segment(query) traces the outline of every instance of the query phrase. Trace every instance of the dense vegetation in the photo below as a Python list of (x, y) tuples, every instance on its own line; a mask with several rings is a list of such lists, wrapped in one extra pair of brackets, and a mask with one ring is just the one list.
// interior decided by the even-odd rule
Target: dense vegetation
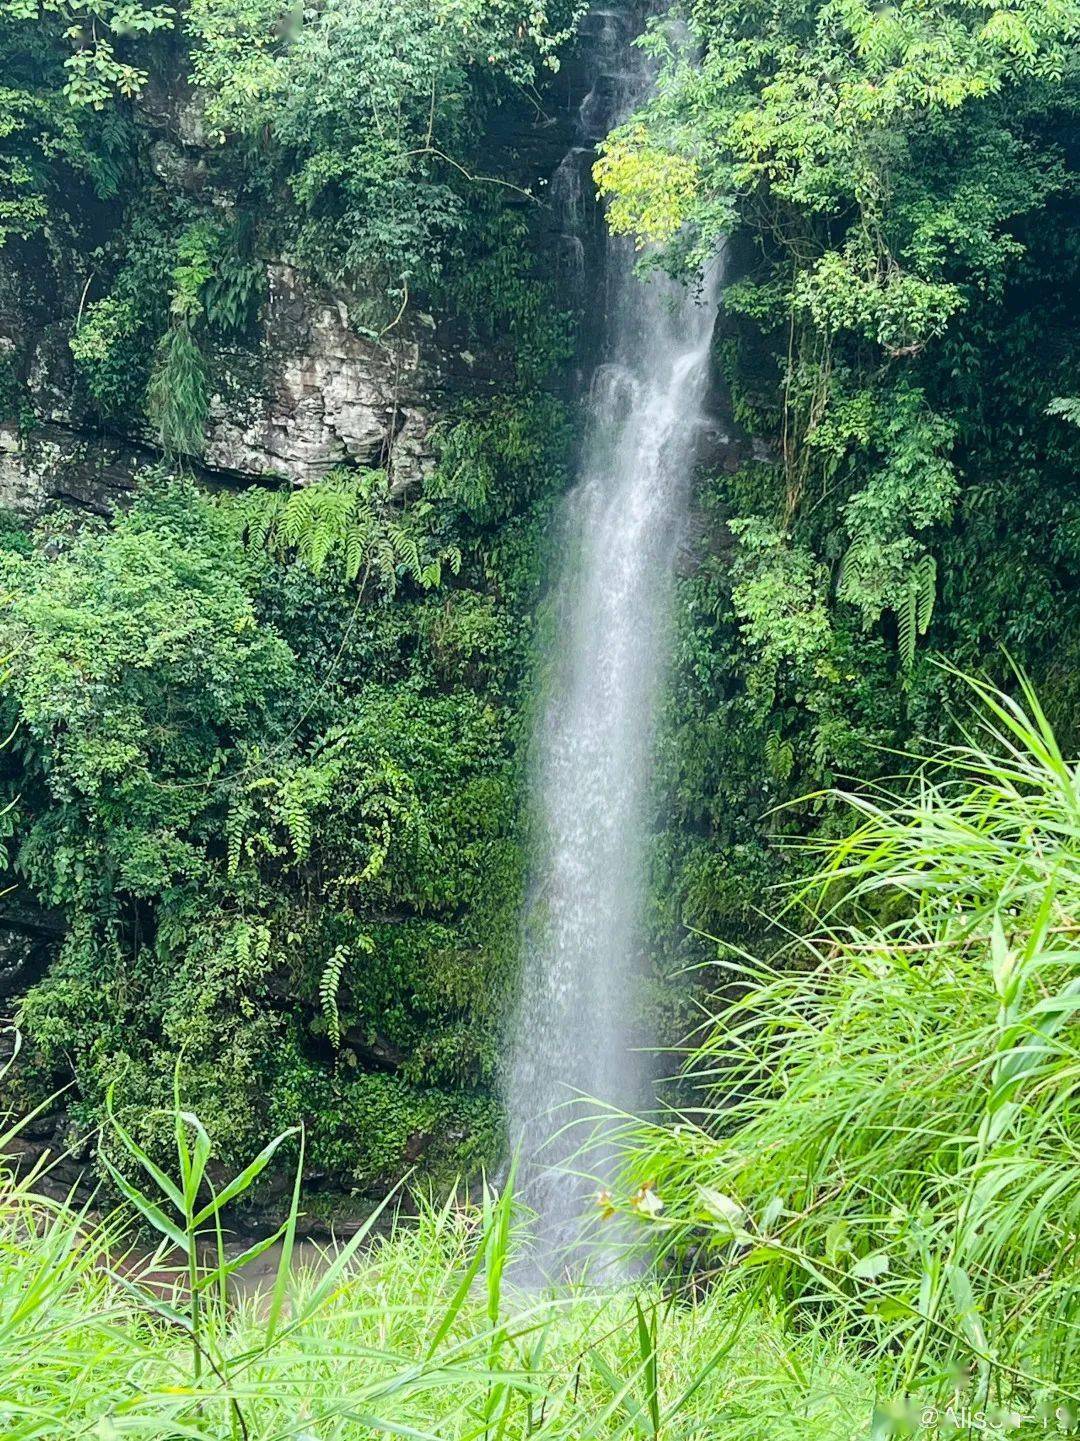
[(673, 1124), (630, 1130), (630, 1185), (650, 1187), (664, 1198), (665, 1243), (679, 1251), (699, 1235), (724, 1273), (843, 1333), (852, 1352), (876, 1356), (882, 1419), (902, 1429), (917, 1420), (919, 1397), (965, 1389), (975, 1407), (1053, 1413), (1076, 1425), (1078, 1358), (1077, 1219), (1080, 1209), (1078, 1103), (1076, 856), (1080, 770), (1067, 760), (1033, 690), (1023, 685), (1023, 705), (976, 681), (979, 712), (968, 742), (941, 751), (903, 798), (865, 790), (836, 797), (849, 813), (850, 833), (827, 846), (823, 865), (791, 905), (808, 913), (807, 933), (778, 966), (733, 953), (727, 959), (731, 985), (691, 1063), (698, 1103)]
[[(144, 460), (134, 495), (107, 518), (56, 507), (0, 527), (1, 794), (11, 925), (34, 936), (28, 985), (12, 1000), (23, 1048), (1, 1076), (5, 1105), (37, 1125), (63, 1095), (65, 1142), (127, 1210), (103, 1223), (41, 1196), (42, 1174), (0, 1182), (0, 1430), (14, 1438), (287, 1436), (832, 1437), (1069, 1430), (1080, 1402), (1077, 970), (1080, 612), (1076, 4), (1068, 0), (689, 0), (680, 9), (692, 47), (655, 22), (645, 36), (660, 73), (654, 98), (606, 139), (595, 169), (611, 228), (639, 239), (642, 263), (694, 281), (706, 266), (728, 267), (716, 360), (742, 446), (724, 446), (695, 484), (695, 544), (682, 565), (652, 829), (647, 1005), (672, 1040), (687, 1032), (689, 989), (715, 988), (670, 1117), (625, 1126), (625, 1180), (596, 1210), (599, 1228), (626, 1211), (659, 1270), (615, 1295), (513, 1296), (512, 1192), (436, 1203), (287, 1292), (297, 1216), (319, 1187), (382, 1194), (409, 1169), (428, 1199), (501, 1158), (498, 1070), (514, 972), (528, 831), (521, 796), (554, 508), (569, 479), (576, 430), (568, 380), (590, 333), (559, 288), (547, 224), (509, 135), (522, 111), (542, 115), (582, 8), (569, 0), (333, 0), (307, 9), (273, 0), (0, 0), (0, 310), (27, 297), (69, 362), (78, 433), (135, 447)], [(209, 430), (264, 382), (269, 273), (283, 258), (375, 348), (435, 331), (480, 378), (443, 397), (423, 461), (354, 457), (301, 489), (270, 472), (243, 488), (205, 463)], [(270, 1302), (229, 1307), (217, 1220), (296, 1175)], [(56, 398), (41, 388), (39, 350), (0, 349), (3, 441), (49, 456)], [(184, 1258), (175, 1290), (151, 1263), (113, 1264), (133, 1210)], [(168, 111), (187, 139), (171, 150), (147, 118)]]
[[(514, 106), (541, 103), (579, 8), (473, 1), (429, 17), (424, 6), (339, 0), (306, 18), (273, 0), (59, 7), (6, 0), (0, 11), (0, 234), (15, 283), (70, 292), (65, 324), (83, 425), (155, 439), (165, 460), (114, 526), (74, 528), (60, 512), (33, 538), (7, 530), (5, 647), (10, 649), (9, 858), (22, 900), (44, 909), (65, 937), (18, 1013), (29, 1045), (14, 1088), (27, 1101), (74, 1077), (73, 1117), (89, 1132), (111, 1081), (136, 1105), (161, 1101), (179, 1047), (197, 1103), (213, 1106), (235, 1157), (268, 1129), (308, 1116), (314, 1171), (363, 1188), (383, 1184), (420, 1152), (448, 1174), (498, 1151), (495, 1075), (513, 965), (523, 858), (520, 742), (551, 506), (565, 484), (573, 418), (550, 385), (576, 344), (531, 207), (512, 182), (513, 156), (491, 139)], [(932, 655), (1003, 674), (1002, 646), (1028, 669), (1066, 739), (1073, 735), (1077, 643), (1075, 238), (1076, 10), (1069, 3), (875, 5), (712, 0), (685, 9), (696, 52), (651, 31), (662, 80), (655, 99), (606, 141), (596, 171), (612, 225), (649, 243), (641, 261), (692, 277), (722, 254), (729, 273), (718, 352), (736, 423), (769, 445), (773, 457), (700, 478), (696, 562), (679, 581), (679, 624), (656, 799), (649, 957), (666, 984), (643, 997), (675, 1040), (687, 1026), (684, 964), (711, 954), (695, 932), (771, 946), (760, 908), (763, 887), (801, 863), (775, 841), (847, 825), (827, 792), (837, 777), (891, 771), (890, 751), (947, 735), (957, 684)], [(343, 295), (359, 333), (379, 338), (430, 309), (496, 358), (497, 383), (453, 402), (424, 475), (346, 468), (309, 490), (209, 497), (182, 472), (198, 464), (211, 405), (226, 406), (261, 365), (267, 258), (283, 255)], [(198, 160), (163, 159), (143, 119), (190, 97)], [(41, 418), (23, 361), (0, 354), (1, 407), (30, 441)]]
[[(88, 1119), (114, 1080), (130, 1100), (160, 1101), (180, 1049), (194, 1094), (220, 1117), (232, 1155), (297, 1115), (323, 1116), (326, 1132), (313, 1138), (313, 1165), (359, 1185), (395, 1172), (418, 1131), (491, 1149), (497, 1122), (474, 1091), (493, 1075), (498, 998), (508, 990), (517, 894), (513, 769), (505, 723), (489, 698), (468, 685), (470, 667), (513, 673), (507, 623), (489, 600), (463, 587), (440, 604), (362, 600), (342, 588), (329, 566), (345, 561), (346, 541), (332, 548), (326, 578), (244, 544), (252, 506), (211, 503), (187, 483), (146, 492), (111, 529), (81, 532), (60, 555), (14, 559), (5, 577), (12, 596), (5, 622), (13, 656), (7, 696), (22, 721), (8, 754), (11, 786), (19, 792), (18, 870), (38, 898), (70, 916), (70, 932), (48, 974), (24, 1002), (21, 1020), (47, 1081), (73, 1063)], [(383, 1069), (357, 1071), (358, 1056)]]
[[(705, 0), (684, 7), (699, 53), (672, 48), (659, 27), (650, 42), (663, 72), (656, 99), (609, 138), (596, 171), (614, 226), (653, 244), (642, 259), (691, 276), (704, 264), (728, 266), (719, 362), (730, 385), (735, 421), (771, 443), (775, 458), (711, 477), (701, 486), (700, 566), (682, 581), (677, 685), (671, 697), (657, 853), (657, 948), (675, 946), (674, 962), (702, 955), (679, 922), (742, 941), (758, 922), (750, 906), (791, 861), (772, 839), (834, 823), (824, 790), (839, 776), (874, 777), (896, 767), (888, 752), (948, 735), (958, 688), (933, 655), (1004, 677), (1006, 649), (1038, 679), (1044, 702), (1067, 738), (1076, 726), (1078, 513), (1075, 482), (1080, 444), (1067, 399), (1077, 391), (1077, 7), (1067, 3), (820, 3)], [(776, 814), (771, 807), (809, 794), (814, 798)]]
[(225, 1304), (224, 1287), (266, 1242), (239, 1256), (222, 1245), (221, 1220), (286, 1138), (274, 1140), (234, 1178), (205, 1185), (214, 1141), (177, 1098), (166, 1117), (173, 1157), (163, 1171), (109, 1110), (110, 1172), (181, 1270), (173, 1289), (161, 1255), (108, 1272), (102, 1260), (116, 1234), (7, 1180), (0, 1212), (0, 1423), (18, 1440), (91, 1431), (130, 1436), (360, 1437), (382, 1430), (448, 1437), (837, 1438), (978, 1434), (1027, 1438), (1074, 1433), (1078, 1414), (1076, 1227), (1080, 1218), (1076, 956), (1080, 766), (1065, 760), (1032, 692), (1023, 707), (981, 685), (979, 743), (940, 754), (909, 798), (839, 795), (858, 822), (849, 838), (832, 843), (804, 896), (809, 934), (798, 969), (758, 969), (747, 956), (733, 960), (739, 991), (692, 1060), (704, 1103), (672, 1125), (628, 1129), (625, 1187), (600, 1199), (599, 1229), (619, 1210), (638, 1216), (636, 1237), (682, 1263), (666, 1282), (546, 1297), (514, 1291), (512, 1189), (470, 1207), (451, 1196), (366, 1249), (364, 1231), (312, 1275), (289, 1280), (298, 1191), (282, 1228), (283, 1256), (262, 1300)]
[[(237, 1158), (268, 1130), (308, 1117), (310, 1171), (340, 1189), (378, 1190), (418, 1159), (449, 1176), (494, 1158), (502, 1142), (494, 1088), (500, 1026), (511, 995), (522, 865), (518, 799), (520, 715), (551, 505), (565, 485), (568, 412), (547, 381), (569, 354), (573, 327), (527, 243), (537, 213), (512, 183), (473, 177), (500, 107), (530, 106), (573, 11), (497, 4), (453, 6), (432, 26), (423, 7), (335, 3), (293, 33), (288, 7), (212, 0), (187, 7), (1, 7), (5, 272), (36, 294), (78, 262), (90, 276), (63, 319), (82, 427), (156, 441), (163, 455), (114, 524), (79, 524), (63, 508), (45, 518), (35, 538), (7, 529), (2, 646), (11, 663), (3, 704), (15, 739), (4, 758), (15, 906), (59, 919), (64, 938), (18, 1009), (26, 1056), (8, 1089), (28, 1103), (75, 1078), (70, 1116), (91, 1135), (108, 1087), (148, 1112), (168, 1095), (173, 1059), (182, 1050), (192, 1098), (215, 1115), (225, 1156)], [(212, 404), (224, 407), (263, 365), (267, 259), (287, 253), (312, 285), (338, 286), (357, 333), (377, 340), (425, 306), (495, 358), (498, 382), (456, 397), (439, 420), (424, 470), (345, 466), (292, 494), (270, 475), (244, 493), (211, 495), (194, 482)], [(146, 106), (185, 104), (197, 101), (184, 123), (200, 142), (197, 182), (161, 180), (160, 142), (145, 134)], [(10, 353), (2, 400), (32, 454), (37, 425), (29, 361)]]

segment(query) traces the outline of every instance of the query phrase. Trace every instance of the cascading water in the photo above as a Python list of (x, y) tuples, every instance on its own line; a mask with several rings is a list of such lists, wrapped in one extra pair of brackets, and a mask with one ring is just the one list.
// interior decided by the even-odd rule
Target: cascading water
[[(640, 280), (631, 243), (613, 238), (607, 242), (604, 358), (592, 377), (581, 477), (567, 501), (565, 555), (556, 606), (554, 674), (542, 704), (535, 744), (535, 805), (539, 835), (524, 934), (522, 991), (507, 1089), (511, 1137), (520, 1157), (519, 1187), (536, 1215), (533, 1252), (539, 1273), (553, 1279), (568, 1265), (575, 1268), (589, 1192), (606, 1173), (603, 1127), (569, 1124), (603, 1106), (632, 1109), (644, 1101), (645, 1069), (634, 1046), (632, 1008), (640, 945), (646, 815), (655, 703), (663, 679), (673, 563), (685, 527), (689, 482), (708, 383), (715, 300), (709, 283), (696, 294), (660, 275)], [(581, 143), (570, 152), (552, 183), (571, 237), (595, 141), (644, 97), (651, 79), (620, 12), (593, 11), (595, 82), (580, 111)]]

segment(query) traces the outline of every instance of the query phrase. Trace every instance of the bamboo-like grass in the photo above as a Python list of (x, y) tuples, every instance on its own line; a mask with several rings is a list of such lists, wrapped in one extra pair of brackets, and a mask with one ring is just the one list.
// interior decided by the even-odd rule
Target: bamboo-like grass
[(897, 792), (854, 790), (844, 796), (854, 823), (844, 839), (830, 843), (814, 880), (794, 901), (811, 912), (810, 936), (773, 965), (756, 964), (744, 956), (722, 959), (732, 978), (688, 1064), (701, 1104), (660, 1124), (624, 1126), (628, 1190), (648, 1185), (664, 1203), (656, 1218), (656, 1238), (671, 1251), (701, 1247), (719, 1283), (784, 1307), (792, 1330), (825, 1328), (876, 1374), (879, 1434), (917, 1429), (919, 1416), (954, 1403), (1032, 1436), (1072, 1425), (1080, 1394), (1080, 772), (1064, 757), (1032, 688), (1020, 676), (1018, 700), (974, 680), (976, 718), (963, 743), (940, 752)]

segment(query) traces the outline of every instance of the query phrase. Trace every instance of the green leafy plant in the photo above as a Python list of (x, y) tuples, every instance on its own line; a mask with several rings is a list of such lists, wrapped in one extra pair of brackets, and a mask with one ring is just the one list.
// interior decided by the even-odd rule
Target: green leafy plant
[[(297, 215), (296, 247), (320, 276), (352, 285), (365, 281), (370, 300), (362, 319), (381, 330), (395, 326), (413, 294), (437, 281), (469, 224), (467, 192), (476, 184), (491, 185), (492, 176), (474, 176), (478, 116), (485, 105), (513, 87), (531, 85), (541, 68), (553, 67), (583, 8), (577, 3), (510, 4), (472, 3), (436, 14), (412, 4), (332, 3), (302, 26), (292, 24), (276, 0), (196, 0), (185, 17), (193, 42), (193, 79), (207, 97), (207, 117), (223, 144), (260, 135), (274, 143), (274, 158)], [(386, 308), (373, 303), (380, 288), (386, 290)], [(336, 102), (343, 93), (355, 97), (348, 107)]]
[[(244, 516), (185, 481), (157, 479), (108, 528), (90, 526), (55, 549), (6, 555), (4, 630), (19, 654), (3, 699), (18, 746), (3, 759), (4, 800), (23, 798), (3, 822), (22, 896), (63, 913), (68, 927), (58, 953), (19, 1004), (27, 1044), (19, 1083), (31, 1097), (70, 1078), (73, 1122), (89, 1131), (101, 1121), (108, 1086), (115, 1083), (117, 1107), (159, 1117), (133, 1133), (159, 1166), (173, 1146), (159, 1118), (169, 1099), (171, 1058), (183, 1048), (192, 1108), (218, 1115), (222, 1163), (239, 1167), (262, 1134), (308, 1119), (310, 1165), (343, 1189), (392, 1185), (410, 1162), (441, 1183), (494, 1162), (501, 1144), (496, 1084), (498, 1037), (512, 983), (522, 868), (510, 702), (523, 671), (523, 627), (509, 601), (481, 595), (485, 580), (471, 551), (471, 588), (418, 585), (407, 559), (360, 595), (333, 543), (320, 572), (288, 542), (244, 543)], [(523, 610), (536, 593), (532, 530), (493, 569)], [(430, 538), (417, 519), (420, 573), (457, 539)], [(386, 492), (385, 476), (372, 480), (373, 507)], [(399, 524), (401, 501), (393, 499), (387, 523)]]
[(130, 39), (173, 28), (175, 9), (167, 4), (142, 4), (137, 0), (97, 0), (89, 5), (67, 5), (61, 0), (4, 0), (0, 15), (4, 21), (33, 25), (56, 26), (67, 40), (69, 52), (63, 64), (67, 77), (62, 91), (72, 105), (100, 110), (118, 98), (129, 99), (139, 94), (148, 80), (146, 71), (122, 57)]
[[(229, 1202), (243, 1195), (269, 1163), (280, 1146), (299, 1131), (293, 1129), (273, 1138), (247, 1166), (221, 1187), (211, 1187), (208, 1200), (203, 1194), (207, 1184), (207, 1165), (213, 1152), (210, 1136), (196, 1115), (181, 1108), (179, 1062), (174, 1075), (174, 1107), (172, 1117), (176, 1151), (176, 1180), (156, 1164), (113, 1114), (111, 1086), (106, 1098), (106, 1116), (128, 1156), (137, 1163), (154, 1187), (152, 1194), (131, 1183), (103, 1150), (101, 1161), (120, 1193), (133, 1207), (138, 1217), (161, 1236), (178, 1253), (187, 1281), (186, 1310), (161, 1302), (160, 1313), (181, 1326), (191, 1340), (191, 1386), (198, 1392), (206, 1365), (229, 1393), (229, 1359), (214, 1354), (203, 1312), (207, 1305), (227, 1304), (227, 1277), (283, 1239), (266, 1331), (269, 1343), (280, 1321), (295, 1231), (303, 1147), (290, 1212), (278, 1230), (227, 1260), (223, 1248), (222, 1212)], [(201, 1244), (211, 1236), (217, 1244), (217, 1264), (206, 1268), (201, 1259)], [(238, 1404), (231, 1395), (228, 1402), (236, 1413)]]
[(1075, 1044), (1078, 851), (1077, 765), (1066, 759), (1032, 687), (1022, 680), (1020, 700), (973, 680), (979, 713), (967, 741), (943, 751), (899, 794), (871, 790), (846, 793), (853, 826), (827, 848), (824, 868), (797, 896), (813, 909), (810, 936), (783, 964), (763, 965), (730, 951), (720, 961), (728, 995), (690, 1064), (698, 1091), (691, 1109), (643, 1135), (627, 1184), (652, 1186), (665, 1202), (657, 1237), (667, 1246), (693, 1236), (709, 1248), (728, 1285), (773, 1291), (801, 1314), (820, 1316), (879, 1364), (885, 1394), (942, 1402), (962, 1369), (970, 1376), (974, 1402), (1034, 1412), (1045, 1398), (1067, 1409), (1076, 1404), (1076, 1303), (1072, 1238), (1080, 1211), (1075, 1116), (1080, 1080)]
[(319, 994), (327, 1026), (327, 1033), (335, 1047), (341, 1044), (341, 1021), (338, 1003), (338, 995), (344, 974), (349, 963), (357, 954), (370, 955), (374, 949), (374, 943), (369, 936), (360, 936), (354, 939), (351, 950), (341, 945), (332, 953), (319, 980)]
[[(215, 276), (216, 236), (208, 224), (195, 224), (182, 233), (177, 244), (177, 262), (172, 273), (171, 326), (159, 343), (147, 394), (147, 407), (164, 451), (171, 456), (196, 455), (202, 450), (209, 411), (209, 387), (206, 359), (196, 333), (206, 316), (205, 290)], [(227, 317), (232, 318), (233, 308), (221, 300), (220, 278), (215, 293)]]
[(239, 518), (249, 543), (282, 556), (295, 555), (318, 574), (333, 555), (346, 582), (359, 581), (362, 591), (369, 577), (375, 577), (384, 593), (392, 594), (403, 576), (426, 589), (439, 586), (445, 569), (456, 574), (461, 568), (461, 549), (453, 544), (440, 546), (431, 532), (434, 514), (431, 502), (422, 498), (407, 505), (405, 494), (386, 471), (369, 470), (356, 474), (342, 471), (316, 483), (288, 491), (249, 490), (233, 502), (229, 510)]
[(148, 412), (157, 429), (158, 437), (164, 450), (172, 456), (198, 455), (202, 449), (209, 410), (208, 383), (204, 356), (186, 321), (181, 320), (173, 324), (159, 344), (147, 395)]

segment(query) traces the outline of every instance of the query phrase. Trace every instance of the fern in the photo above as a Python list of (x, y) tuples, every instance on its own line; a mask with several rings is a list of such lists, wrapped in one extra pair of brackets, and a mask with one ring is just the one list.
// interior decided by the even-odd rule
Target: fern
[(1080, 398), (1072, 397), (1059, 397), (1052, 400), (1047, 408), (1047, 414), (1062, 418), (1075, 425), (1080, 426)]
[(917, 637), (927, 633), (933, 611), (936, 593), (936, 561), (928, 554), (924, 554), (909, 573), (905, 595), (896, 610), (898, 643), (902, 666), (907, 670), (913, 665)]
[(784, 739), (779, 730), (773, 729), (767, 734), (764, 745), (764, 756), (768, 767), (773, 776), (778, 782), (783, 783), (790, 779), (794, 766), (794, 750), (790, 740)]
[(243, 854), (245, 825), (249, 817), (248, 810), (239, 805), (235, 799), (230, 804), (226, 822), (225, 832), (227, 847), (227, 875), (232, 880), (238, 875)]
[(895, 558), (890, 569), (886, 564), (886, 552), (868, 536), (856, 536), (842, 559), (837, 584), (837, 598), (860, 607), (865, 624), (872, 624), (887, 609), (891, 608), (896, 616), (898, 649), (903, 668), (908, 670), (913, 663), (917, 639), (928, 631), (935, 604), (937, 572), (935, 558), (926, 552), (897, 576)]
[(237, 518), (249, 547), (266, 549), (281, 559), (296, 558), (320, 574), (333, 559), (347, 583), (373, 575), (386, 595), (393, 594), (403, 576), (426, 590), (440, 585), (445, 564), (456, 574), (461, 566), (461, 552), (456, 546), (438, 547), (431, 533), (432, 504), (422, 499), (406, 508), (385, 471), (367, 471), (356, 474), (336, 472), (320, 482), (288, 492), (255, 489), (223, 501)]
[(897, 625), (897, 640), (901, 663), (904, 669), (909, 669), (913, 663), (916, 643), (917, 621), (917, 593), (914, 586), (910, 586), (906, 594), (895, 610)]
[(867, 616), (867, 611), (875, 611), (879, 615), (883, 607), (873, 602), (877, 589), (877, 578), (873, 543), (865, 536), (856, 536), (841, 560), (837, 585), (837, 598), (855, 605)]
[(303, 773), (298, 777), (292, 777), (282, 786), (280, 794), (280, 807), (283, 822), (297, 862), (302, 862), (310, 851), (313, 838), (313, 824), (307, 798), (304, 794)]
[(343, 568), (346, 581), (351, 582), (355, 580), (359, 573), (363, 562), (364, 552), (364, 543), (362, 534), (359, 528), (354, 524), (348, 531), (343, 542)]
[(861, 584), (860, 556), (859, 551), (860, 542), (856, 539), (848, 548), (840, 562), (837, 580), (837, 599), (851, 603), (856, 603)]
[(200, 293), (208, 324), (223, 334), (241, 336), (255, 318), (266, 283), (266, 269), (250, 252), (251, 246), (250, 221), (245, 217), (214, 239), (219, 253), (216, 257), (214, 272), (203, 282)]
[(237, 976), (243, 979), (253, 966), (260, 967), (265, 962), (269, 954), (271, 941), (271, 933), (269, 925), (262, 921), (250, 921), (242, 919), (236, 922), (232, 929), (231, 942), (234, 969)]
[(327, 1035), (335, 1049), (341, 1045), (341, 1022), (338, 999), (346, 965), (354, 950), (370, 957), (375, 949), (373, 938), (365, 934), (355, 937), (351, 947), (340, 945), (333, 951), (324, 968), (319, 983), (319, 998), (327, 1029)]
[(926, 635), (933, 613), (936, 598), (937, 578), (936, 560), (928, 553), (921, 557), (914, 570), (914, 581), (916, 600), (916, 621), (919, 634)]

